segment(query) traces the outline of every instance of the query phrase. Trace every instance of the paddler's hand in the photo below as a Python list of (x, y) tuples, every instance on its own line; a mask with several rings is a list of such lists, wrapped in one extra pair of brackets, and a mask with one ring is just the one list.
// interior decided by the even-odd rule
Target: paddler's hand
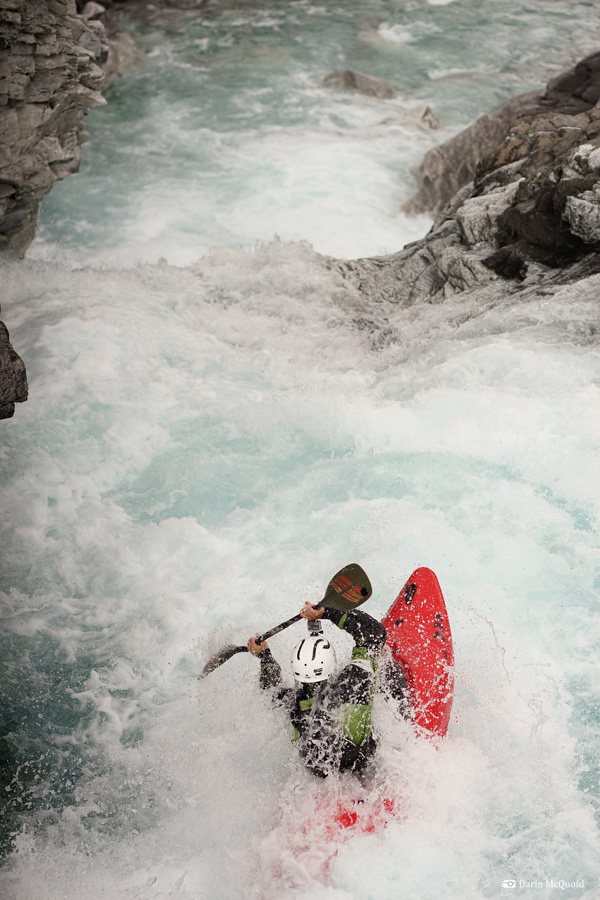
[(266, 641), (262, 643), (257, 643), (256, 639), (259, 635), (257, 633), (256, 637), (251, 637), (248, 642), (247, 647), (248, 650), (252, 655), (257, 656), (264, 650), (268, 649), (268, 644)]
[(300, 615), (301, 617), (311, 621), (318, 619), (322, 617), (324, 613), (324, 608), (317, 606), (313, 606), (307, 601), (302, 609), (301, 608)]

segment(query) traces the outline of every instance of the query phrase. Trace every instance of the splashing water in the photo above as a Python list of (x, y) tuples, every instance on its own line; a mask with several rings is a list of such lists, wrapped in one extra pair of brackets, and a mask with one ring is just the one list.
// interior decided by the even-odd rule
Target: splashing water
[[(575, 58), (590, 50), (597, 36), (594, 7), (585, 3), (415, 3), (246, 5), (136, 25), (149, 54), (148, 66), (112, 87), (107, 107), (93, 113), (82, 174), (57, 186), (45, 208), (40, 236), (25, 262), (3, 262), (4, 312), (14, 346), (27, 362), (32, 397), (2, 429), (2, 529), (4, 840), (3, 896), (14, 898), (329, 898), (445, 898), (519, 896), (594, 898), (599, 882), (598, 659), (598, 543), (599, 425), (598, 279), (485, 309), (472, 294), (433, 308), (386, 309), (386, 338), (357, 326), (358, 301), (315, 251), (349, 256), (394, 250), (427, 228), (396, 213), (422, 151), (511, 94), (544, 84), (546, 59), (568, 41)], [(347, 789), (346, 781), (317, 784), (300, 768), (277, 712), (257, 690), (257, 662), (241, 653), (200, 683), (196, 676), (212, 650), (280, 622), (317, 597), (335, 570), (354, 559), (367, 569), (375, 590), (367, 608), (380, 619), (415, 566), (433, 567), (445, 593), (455, 641), (457, 690), (449, 737), (438, 746), (417, 739), (381, 699), (374, 710), (381, 743), (377, 790), (394, 797), (398, 813), (380, 833), (330, 838), (316, 812)], [(325, 92), (315, 80), (340, 64), (398, 83), (406, 106), (425, 99), (446, 128), (430, 133), (409, 122), (380, 125), (390, 113), (387, 103)], [(283, 667), (299, 632), (291, 628), (271, 641)], [(348, 652), (348, 638), (334, 634), (339, 657)]]

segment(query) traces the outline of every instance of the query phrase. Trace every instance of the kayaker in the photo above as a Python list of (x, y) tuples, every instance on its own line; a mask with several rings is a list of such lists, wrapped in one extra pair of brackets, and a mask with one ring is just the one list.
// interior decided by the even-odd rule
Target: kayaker
[[(308, 769), (323, 779), (333, 772), (350, 771), (362, 780), (378, 745), (372, 731), (372, 708), (381, 656), (386, 640), (386, 630), (378, 621), (360, 609), (343, 612), (306, 603), (299, 615), (307, 620), (309, 632), (292, 652), (292, 665), (295, 681), (295, 688), (281, 687), (281, 669), (266, 642), (258, 644), (255, 638), (250, 638), (247, 645), (250, 653), (258, 658), (261, 663), (259, 681), (262, 689), (273, 691), (274, 701), (286, 710), (293, 728), (293, 740), (297, 741), (300, 755)], [(335, 651), (323, 632), (321, 623), (323, 619), (331, 622), (351, 636), (355, 643), (350, 661), (337, 673)]]

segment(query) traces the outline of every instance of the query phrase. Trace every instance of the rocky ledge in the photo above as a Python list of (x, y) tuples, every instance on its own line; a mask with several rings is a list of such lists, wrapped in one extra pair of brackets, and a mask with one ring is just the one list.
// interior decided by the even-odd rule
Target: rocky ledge
[[(504, 105), (453, 140), (433, 150), (435, 165), (426, 158), (421, 173), (421, 186), (412, 207), (440, 210), (428, 235), (391, 256), (350, 261), (328, 260), (327, 265), (341, 273), (352, 292), (360, 293), (369, 312), (363, 324), (385, 330), (385, 304), (438, 303), (457, 293), (476, 290), (480, 303), (493, 303), (508, 293), (574, 282), (600, 271), (600, 53), (596, 53), (553, 81), (542, 95), (525, 95)], [(458, 180), (457, 159), (467, 160), (461, 149), (469, 146), (469, 157)], [(453, 179), (457, 191), (447, 203), (446, 183)], [(423, 191), (423, 173), (436, 171)], [(484, 125), (496, 119), (490, 133)], [(505, 119), (509, 108), (514, 118)]]

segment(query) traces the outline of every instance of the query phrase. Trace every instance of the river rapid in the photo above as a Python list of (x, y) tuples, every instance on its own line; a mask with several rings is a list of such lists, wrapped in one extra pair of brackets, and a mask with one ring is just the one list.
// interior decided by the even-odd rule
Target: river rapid
[[(1, 572), (3, 699), (3, 857), (0, 890), (7, 900), (230, 900), (235, 897), (318, 900), (461, 900), (465, 897), (598, 898), (600, 889), (599, 624), (600, 553), (599, 276), (549, 295), (511, 297), (489, 309), (472, 293), (440, 304), (386, 309), (386, 333), (360, 322), (360, 305), (320, 254), (348, 258), (393, 252), (426, 233), (431, 221), (400, 212), (414, 187), (410, 172), (425, 152), (510, 96), (543, 86), (551, 76), (599, 46), (600, 24), (595, 3), (479, 0), (241, 3), (128, 23), (148, 55), (144, 69), (123, 76), (108, 90), (106, 106), (91, 113), (81, 172), (54, 187), (26, 260), (2, 262), (2, 315), (28, 371), (30, 398), (2, 428)], [(327, 841), (314, 811), (349, 789), (345, 781), (318, 784), (300, 768), (278, 714), (257, 690), (257, 661), (241, 653), (201, 682), (196, 677), (212, 651), (277, 624), (320, 596), (330, 577), (348, 561), (363, 564), (375, 588), (366, 608), (380, 619), (413, 569), (424, 564), (436, 571), (446, 598), (456, 654), (456, 694), (449, 736), (438, 745), (418, 739), (381, 699), (375, 707), (381, 761), (375, 789), (394, 797), (398, 815), (380, 833)], [(325, 89), (318, 80), (337, 66), (359, 69), (398, 85), (402, 96), (388, 102)], [(301, 625), (272, 638), (272, 650), (285, 666)], [(442, 124), (431, 130), (413, 112), (425, 102)], [(347, 637), (333, 635), (340, 655), (348, 651)]]

